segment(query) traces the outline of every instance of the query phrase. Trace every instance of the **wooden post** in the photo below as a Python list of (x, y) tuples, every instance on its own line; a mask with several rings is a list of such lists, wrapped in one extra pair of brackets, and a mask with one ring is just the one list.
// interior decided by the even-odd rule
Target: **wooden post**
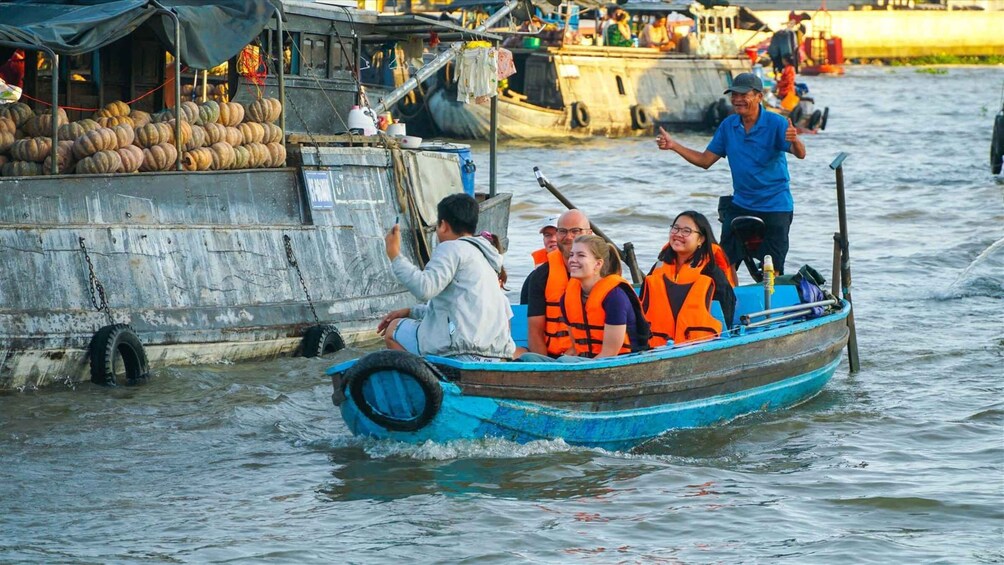
[[(831, 169), (835, 170), (837, 195), (840, 246), (841, 254), (840, 266), (842, 297), (852, 304), (851, 287), (851, 276), (849, 252), (849, 242), (847, 224), (842, 164), (848, 155), (841, 151), (830, 165)], [(847, 320), (850, 335), (847, 343), (850, 369), (851, 373), (858, 372), (860, 368), (855, 327), (853, 305)]]

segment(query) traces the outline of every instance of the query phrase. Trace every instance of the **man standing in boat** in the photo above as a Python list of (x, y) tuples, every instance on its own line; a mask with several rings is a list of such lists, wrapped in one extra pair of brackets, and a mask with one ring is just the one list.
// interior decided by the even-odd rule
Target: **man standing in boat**
[(521, 295), (526, 297), (528, 329), (528, 347), (530, 352), (555, 357), (565, 354), (572, 346), (571, 335), (561, 313), (560, 301), (565, 292), (569, 278), (568, 269), (568, 261), (575, 238), (580, 235), (593, 233), (587, 216), (579, 210), (574, 209), (564, 212), (557, 220), (558, 249), (549, 253), (545, 262), (534, 270), (527, 278)]
[(721, 245), (734, 266), (743, 258), (742, 242), (738, 241), (731, 229), (731, 221), (738, 216), (756, 216), (765, 223), (764, 240), (755, 253), (754, 257), (762, 262), (764, 255), (771, 255), (776, 272), (783, 275), (785, 258), (789, 248), (789, 229), (794, 214), (786, 152), (804, 160), (806, 149), (791, 121), (762, 107), (763, 87), (761, 80), (751, 73), (741, 73), (724, 93), (730, 95), (735, 114), (729, 116), (720, 124), (707, 148), (702, 153), (676, 142), (662, 127), (656, 140), (659, 149), (674, 151), (690, 163), (707, 169), (723, 157), (728, 158), (733, 184), (733, 196), (724, 198), (719, 207), (722, 222)]

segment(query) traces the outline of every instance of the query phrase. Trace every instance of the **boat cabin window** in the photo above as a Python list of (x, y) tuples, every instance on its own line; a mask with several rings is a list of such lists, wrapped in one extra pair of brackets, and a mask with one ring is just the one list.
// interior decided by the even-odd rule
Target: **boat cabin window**
[(626, 95), (626, 92), (623, 80), (621, 76), (616, 76), (616, 81), (617, 87), (619, 94), (623, 96)]
[(300, 72), (301, 76), (309, 76), (321, 78), (327, 78), (329, 47), (328, 38), (325, 36), (310, 34), (302, 34), (302, 42)]

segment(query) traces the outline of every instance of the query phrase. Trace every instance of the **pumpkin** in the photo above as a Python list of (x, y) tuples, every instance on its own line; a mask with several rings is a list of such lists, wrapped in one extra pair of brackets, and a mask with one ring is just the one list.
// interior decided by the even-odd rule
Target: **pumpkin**
[(236, 126), (243, 121), (245, 112), (244, 108), (240, 103), (232, 102), (220, 103), (220, 116), (217, 122), (227, 126)]
[(90, 119), (84, 119), (79, 121), (66, 124), (59, 127), (58, 134), (58, 139), (73, 141), (88, 131), (101, 127), (98, 123)]
[(150, 123), (135, 129), (135, 138), (134, 143), (141, 147), (145, 148), (164, 143), (173, 143), (173, 137), (174, 129), (167, 123), (162, 122), (158, 123)]
[(0, 105), (0, 117), (7, 117), (13, 120), (15, 124), (19, 128), (35, 115), (31, 107), (24, 103), (18, 102), (12, 104), (4, 105)]
[(17, 130), (17, 126), (11, 118), (7, 117), (2, 117), (0, 120), (0, 134), (5, 133), (9, 133), (13, 136), (14, 132)]
[(121, 125), (127, 125), (130, 127), (134, 127), (134, 122), (132, 118), (128, 116), (114, 116), (110, 117), (100, 117), (96, 120), (100, 126), (109, 128)]
[(159, 112), (157, 112), (151, 115), (151, 121), (155, 123), (167, 122), (174, 119), (174, 114), (172, 109), (166, 109)]
[[(180, 142), (183, 147), (192, 137), (192, 127), (189, 122), (182, 120), (180, 123)], [(175, 124), (175, 120), (170, 120), (172, 121), (167, 122), (171, 128), (172, 133), (174, 132)]]
[(182, 119), (191, 123), (196, 123), (199, 117), (199, 106), (194, 102), (190, 100), (184, 100), (180, 106)]
[(194, 149), (208, 145), (207, 140), (207, 132), (203, 127), (196, 125), (191, 126), (192, 136), (185, 145), (184, 148), (186, 151), (190, 151)]
[(217, 123), (207, 123), (202, 126), (206, 134), (206, 141), (208, 145), (220, 142), (224, 142), (226, 139), (226, 126), (223, 126)]
[[(72, 172), (75, 166), (76, 162), (73, 156), (72, 149), (74, 142), (68, 140), (58, 141), (57, 148), (57, 172), (60, 174), (68, 174)], [(43, 170), (43, 174), (50, 175), (52, 158), (51, 154), (45, 158), (42, 166)]]
[(182, 159), (182, 163), (185, 170), (190, 171), (200, 171), (209, 170), (213, 160), (213, 152), (207, 148), (200, 148), (185, 152)]
[(20, 161), (26, 161), (40, 163), (44, 161), (46, 157), (50, 155), (52, 146), (51, 138), (45, 137), (33, 137), (19, 140), (14, 142), (10, 149), (10, 153), (13, 160)]
[(79, 161), (76, 166), (76, 172), (79, 174), (105, 174), (117, 172), (122, 168), (122, 161), (119, 153), (115, 150), (101, 150)]
[[(52, 117), (51, 113), (47, 112), (30, 118), (21, 126), (30, 137), (51, 136), (52, 128)], [(69, 123), (65, 110), (59, 108), (57, 114), (57, 127)]]
[(42, 167), (41, 163), (14, 160), (4, 164), (2, 168), (2, 176), (7, 177), (34, 176), (42, 176)]
[(247, 167), (250, 168), (260, 168), (264, 166), (269, 159), (269, 154), (268, 149), (264, 144), (258, 143), (251, 143), (246, 145), (251, 155)]
[(210, 100), (198, 106), (198, 119), (196, 123), (203, 125), (211, 123), (217, 123), (220, 116), (220, 105), (215, 101)]
[(6, 132), (0, 131), (0, 153), (6, 152), (12, 147), (16, 140), (12, 132)]
[(130, 116), (134, 123), (134, 127), (139, 127), (151, 123), (152, 119), (150, 114), (146, 112), (138, 110), (133, 110)]
[(271, 123), (263, 123), (262, 125), (264, 132), (263, 143), (279, 143), (283, 142), (283, 130), (278, 126)]
[(164, 171), (173, 169), (177, 160), (177, 151), (174, 145), (169, 143), (162, 143), (143, 149), (143, 163), (140, 168), (140, 171)]
[(121, 101), (115, 101), (106, 105), (95, 113), (95, 117), (99, 118), (104, 117), (118, 117), (127, 116), (130, 114), (131, 108), (125, 103)]
[(116, 148), (124, 147), (133, 144), (135, 139), (135, 130), (131, 127), (127, 125), (119, 125), (110, 129), (115, 133), (117, 141)]
[(243, 135), (240, 130), (236, 127), (225, 127), (225, 136), (223, 141), (235, 147), (242, 145), (244, 142)]
[(144, 150), (134, 145), (128, 145), (120, 148), (117, 151), (121, 160), (121, 172), (130, 173), (138, 171), (144, 162)]
[(2, 170), (3, 165), (4, 165), (9, 162), (9, 158), (5, 155), (0, 154), (0, 170)]
[(260, 98), (251, 103), (248, 107), (245, 118), (246, 121), (261, 123), (268, 123), (273, 122), (280, 117), (282, 110), (282, 104), (278, 99), (272, 98)]
[(231, 145), (221, 142), (213, 144), (209, 149), (212, 153), (212, 162), (210, 166), (210, 170), (224, 170), (232, 167), (235, 159), (235, 150)]
[(238, 128), (242, 136), (244, 145), (252, 143), (261, 143), (263, 140), (265, 132), (261, 124), (254, 122), (247, 122), (239, 124)]
[(236, 169), (244, 169), (249, 168), (249, 163), (251, 156), (250, 150), (247, 147), (239, 146), (234, 148), (234, 161), (231, 168)]
[(118, 139), (114, 131), (109, 128), (99, 128), (87, 132), (74, 141), (73, 151), (74, 155), (78, 160), (103, 150), (115, 150), (118, 146)]
[(281, 167), (285, 166), (286, 158), (286, 151), (285, 146), (279, 143), (269, 143), (265, 145), (268, 151), (269, 157), (264, 166), (269, 167)]

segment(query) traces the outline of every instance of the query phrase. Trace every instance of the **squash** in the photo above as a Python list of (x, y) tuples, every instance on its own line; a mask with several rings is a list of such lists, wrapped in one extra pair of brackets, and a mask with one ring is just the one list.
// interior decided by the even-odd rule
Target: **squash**
[(125, 125), (119, 125), (110, 129), (115, 133), (117, 141), (116, 148), (128, 146), (133, 144), (135, 139), (135, 131), (132, 127)]
[(122, 163), (121, 172), (130, 173), (138, 171), (144, 162), (144, 150), (134, 145), (128, 145), (122, 147), (117, 150)]
[(140, 127), (147, 124), (151, 123), (152, 119), (150, 114), (146, 112), (139, 110), (133, 110), (130, 115), (134, 123), (134, 127)]
[(78, 121), (65, 124), (59, 127), (58, 134), (58, 139), (73, 141), (88, 131), (101, 127), (98, 123), (90, 119), (85, 119)]
[(76, 166), (76, 172), (79, 174), (107, 174), (117, 172), (122, 168), (122, 161), (119, 153), (115, 150), (101, 150), (79, 161)]
[(185, 170), (190, 171), (204, 171), (209, 169), (213, 161), (213, 152), (207, 148), (199, 148), (184, 153), (182, 163)]
[(222, 142), (213, 144), (209, 149), (212, 153), (212, 162), (210, 166), (210, 170), (223, 170), (231, 168), (234, 162), (235, 156), (235, 150), (231, 145)]
[(192, 124), (196, 123), (199, 117), (199, 106), (194, 102), (190, 100), (184, 100), (180, 106), (182, 119)]
[(283, 143), (283, 131), (279, 126), (271, 123), (263, 123), (264, 136), (262, 142), (265, 143)]
[(7, 117), (2, 117), (0, 120), (0, 134), (5, 133), (9, 133), (13, 136), (14, 132), (17, 130), (17, 126), (11, 118)]
[(196, 125), (191, 126), (192, 136), (184, 146), (184, 150), (188, 151), (208, 145), (207, 140), (207, 132), (203, 127)]
[[(192, 127), (188, 121), (182, 120), (180, 123), (180, 142), (183, 148), (192, 137)], [(171, 129), (173, 135), (176, 121), (172, 120), (167, 122)]]
[(9, 162), (9, 158), (5, 155), (0, 154), (0, 170), (2, 170), (3, 165), (4, 165)]
[(87, 132), (74, 141), (73, 151), (74, 155), (78, 160), (103, 150), (115, 150), (118, 146), (118, 139), (114, 131), (109, 128), (99, 128)]
[(217, 123), (207, 123), (202, 126), (206, 134), (206, 141), (208, 145), (212, 145), (212, 144), (225, 141), (226, 129), (228, 128)]
[(270, 157), (268, 149), (264, 144), (258, 143), (251, 143), (246, 145), (251, 155), (247, 167), (250, 168), (261, 168), (267, 163)]
[(244, 144), (244, 140), (243, 135), (237, 127), (225, 127), (225, 136), (223, 141), (235, 147), (239, 146)]
[(244, 145), (252, 143), (261, 143), (263, 140), (265, 131), (261, 124), (254, 122), (245, 122), (237, 126), (242, 135)]
[(220, 105), (215, 101), (210, 100), (198, 106), (198, 119), (196, 123), (202, 125), (218, 122), (220, 115)]
[(139, 127), (135, 128), (135, 138), (134, 143), (143, 148), (151, 147), (163, 143), (173, 143), (174, 131), (170, 124), (163, 122), (159, 123), (152, 123)]
[(279, 118), (282, 111), (282, 104), (278, 99), (272, 98), (260, 98), (251, 103), (248, 107), (245, 118), (246, 121), (261, 123), (269, 123), (273, 122)]
[(34, 137), (18, 140), (10, 147), (10, 154), (13, 160), (18, 161), (24, 161), (40, 163), (44, 161), (46, 157), (50, 155), (52, 146), (51, 138), (45, 137)]
[(177, 151), (174, 145), (169, 143), (161, 143), (150, 147), (143, 150), (144, 159), (139, 171), (160, 171), (173, 170), (177, 160)]
[(15, 125), (19, 128), (26, 123), (29, 119), (35, 115), (31, 107), (24, 103), (18, 102), (12, 104), (4, 105), (0, 105), (0, 117), (8, 117), (14, 121)]
[(121, 101), (115, 101), (106, 105), (95, 113), (95, 118), (108, 117), (115, 117), (130, 116), (131, 108), (125, 103)]
[(220, 116), (217, 122), (227, 126), (236, 126), (243, 121), (245, 113), (244, 107), (240, 103), (234, 102), (220, 103)]
[[(60, 174), (68, 174), (72, 172), (75, 166), (76, 162), (73, 156), (72, 149), (74, 142), (68, 140), (58, 141), (57, 148), (57, 172)], [(51, 170), (51, 154), (45, 158), (42, 166), (44, 175), (49, 175)]]
[(130, 128), (135, 126), (133, 119), (128, 116), (113, 116), (111, 117), (100, 117), (96, 120), (101, 127), (109, 128), (121, 125), (128, 125)]
[(42, 165), (39, 163), (14, 160), (4, 164), (2, 168), (2, 177), (38, 176), (42, 176)]
[(280, 167), (284, 167), (286, 162), (286, 151), (285, 146), (279, 143), (270, 143), (265, 145), (268, 151), (269, 157), (264, 166), (273, 168)]
[[(31, 137), (51, 136), (52, 130), (51, 126), (52, 122), (52, 116), (50, 112), (36, 115), (30, 118), (22, 125), (22, 129)], [(59, 108), (57, 114), (57, 127), (68, 123), (68, 119), (64, 108)]]
[(174, 115), (173, 110), (169, 109), (164, 110), (151, 114), (151, 122), (156, 123), (167, 122), (174, 119)]
[(249, 168), (249, 164), (251, 156), (250, 150), (247, 147), (239, 146), (234, 148), (234, 161), (231, 167), (233, 169), (244, 169)]
[(0, 131), (0, 153), (5, 153), (13, 146), (16, 141), (13, 133)]

